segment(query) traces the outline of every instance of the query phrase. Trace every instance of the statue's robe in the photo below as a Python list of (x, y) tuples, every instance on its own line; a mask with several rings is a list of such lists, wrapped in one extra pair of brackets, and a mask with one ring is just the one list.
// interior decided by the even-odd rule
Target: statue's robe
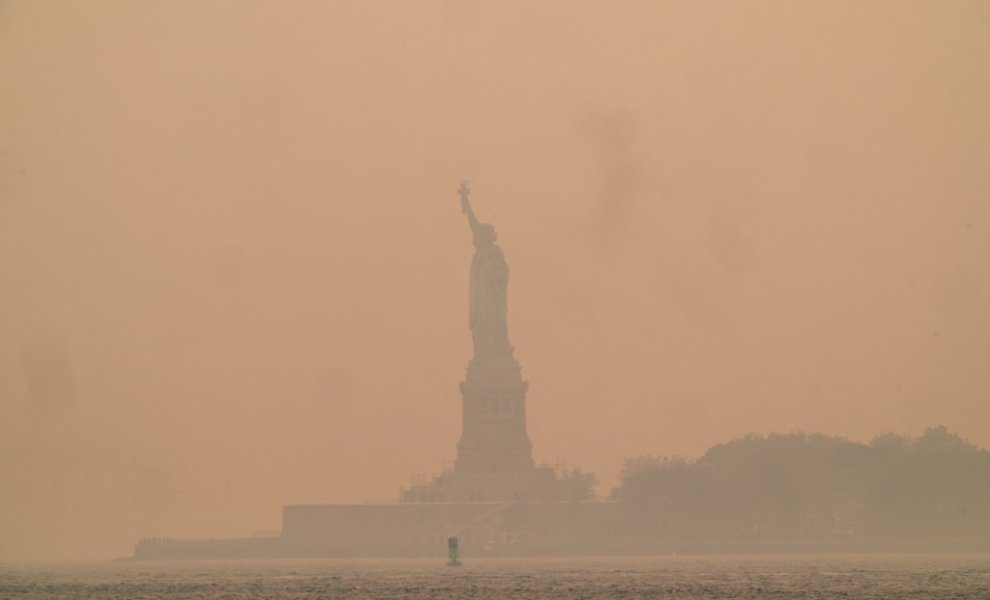
[(507, 287), (509, 270), (501, 250), (494, 244), (485, 244), (478, 247), (471, 263), (469, 298), (469, 323), (474, 343), (475, 358), (511, 358), (512, 348), (508, 339), (507, 314)]

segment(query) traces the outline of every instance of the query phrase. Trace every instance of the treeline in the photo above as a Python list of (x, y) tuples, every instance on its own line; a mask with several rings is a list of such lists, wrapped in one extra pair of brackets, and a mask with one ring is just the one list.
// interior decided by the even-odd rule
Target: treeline
[(753, 435), (713, 447), (694, 463), (680, 458), (641, 457), (625, 461), (620, 484), (612, 493), (622, 507), (631, 535), (654, 539), (806, 540), (847, 539), (990, 540), (990, 454), (940, 427), (929, 429), (918, 439), (890, 434), (879, 436), (867, 445), (821, 435), (791, 434)]

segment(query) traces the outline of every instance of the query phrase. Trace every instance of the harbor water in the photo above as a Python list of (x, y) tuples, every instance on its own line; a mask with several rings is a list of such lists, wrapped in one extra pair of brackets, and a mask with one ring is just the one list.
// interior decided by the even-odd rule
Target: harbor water
[(110, 600), (168, 598), (220, 599), (417, 598), (455, 599), (486, 598), (544, 599), (549, 598), (652, 598), (697, 599), (736, 598), (981, 599), (990, 598), (990, 554), (959, 554), (955, 555), (826, 555), (729, 557), (691, 556), (592, 558), (464, 559), (463, 567), (447, 567), (445, 559), (379, 560), (190, 561), (75, 563), (8, 563), (0, 565), (0, 597), (28, 600), (73, 598)]

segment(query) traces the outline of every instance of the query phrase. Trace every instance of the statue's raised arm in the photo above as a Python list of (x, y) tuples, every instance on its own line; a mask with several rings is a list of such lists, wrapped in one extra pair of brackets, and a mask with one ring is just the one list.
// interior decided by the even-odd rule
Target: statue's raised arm
[(471, 207), (469, 199), (470, 188), (468, 187), (468, 183), (466, 180), (461, 182), (458, 192), (461, 200), (462, 212), (467, 215), (472, 232), (476, 234), (478, 230), (479, 224)]

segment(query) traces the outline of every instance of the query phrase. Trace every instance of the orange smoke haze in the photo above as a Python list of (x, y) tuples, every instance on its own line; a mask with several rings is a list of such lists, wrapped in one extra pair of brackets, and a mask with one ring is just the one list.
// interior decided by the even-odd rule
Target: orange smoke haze
[(509, 329), (528, 388), (529, 431), (537, 461), (569, 463), (596, 472), (607, 495), (625, 458), (643, 454), (698, 455), (712, 444), (753, 432), (805, 430), (866, 440), (884, 431), (914, 434), (939, 423), (982, 447), (990, 446), (990, 5), (982, 2), (558, 2), (5, 2), (0, 5), (0, 559), (126, 556), (139, 536), (222, 537), (278, 528), (283, 503), (394, 500), (412, 474), (434, 472), (454, 456), (460, 423), (458, 386), (472, 347), (467, 325), (467, 272), (473, 246), (455, 189), (468, 177), (478, 217), (495, 225), (510, 268)]

